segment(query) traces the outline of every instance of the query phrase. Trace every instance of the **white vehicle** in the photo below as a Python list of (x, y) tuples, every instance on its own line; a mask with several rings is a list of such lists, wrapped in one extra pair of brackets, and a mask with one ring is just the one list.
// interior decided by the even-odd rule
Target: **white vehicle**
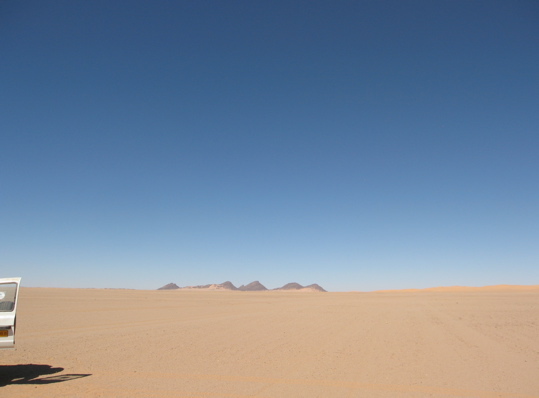
[(0, 349), (14, 348), (15, 340), (16, 318), (17, 300), (21, 278), (5, 278), (0, 280)]

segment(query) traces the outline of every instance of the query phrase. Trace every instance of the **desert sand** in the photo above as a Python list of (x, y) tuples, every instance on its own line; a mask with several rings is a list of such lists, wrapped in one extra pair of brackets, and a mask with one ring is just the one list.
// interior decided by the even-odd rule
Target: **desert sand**
[(447, 289), (417, 292), (327, 293), (192, 291), (160, 291), (22, 288), (20, 294), (16, 349), (0, 351), (0, 397), (391, 397), (539, 397), (539, 289)]

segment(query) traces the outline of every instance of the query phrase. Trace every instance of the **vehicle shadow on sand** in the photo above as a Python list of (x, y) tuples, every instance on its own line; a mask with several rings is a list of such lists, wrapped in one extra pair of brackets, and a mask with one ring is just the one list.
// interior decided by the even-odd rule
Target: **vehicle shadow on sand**
[(13, 384), (34, 384), (36, 385), (57, 383), (76, 379), (91, 376), (91, 374), (66, 374), (44, 377), (41, 376), (49, 375), (61, 372), (65, 369), (64, 368), (58, 367), (53, 367), (49, 365), (33, 364), (24, 364), (20, 365), (0, 365), (0, 387), (1, 387)]

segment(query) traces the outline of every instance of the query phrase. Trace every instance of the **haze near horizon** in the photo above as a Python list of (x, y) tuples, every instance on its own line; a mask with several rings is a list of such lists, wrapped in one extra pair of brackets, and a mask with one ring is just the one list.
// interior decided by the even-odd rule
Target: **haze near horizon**
[(258, 279), (271, 288), (293, 281), (306, 285), (317, 283), (331, 291), (421, 288), (440, 286), (530, 285), (539, 284), (539, 180), (539, 76), (539, 8), (535, 2), (396, 1), (378, 2), (255, 2), (30, 1), (0, 4), (0, 110), (0, 267), (3, 277), (22, 276), (25, 286), (60, 287), (105, 287), (154, 289), (172, 281), (182, 286), (233, 281), (239, 286)]

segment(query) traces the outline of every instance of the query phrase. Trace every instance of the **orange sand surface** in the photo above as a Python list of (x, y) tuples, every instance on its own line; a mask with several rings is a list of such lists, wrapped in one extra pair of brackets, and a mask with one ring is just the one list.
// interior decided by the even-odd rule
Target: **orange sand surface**
[(20, 295), (16, 349), (0, 351), (0, 397), (7, 397), (400, 397), (467, 397), (480, 398), (539, 397), (539, 289), (501, 289), (472, 291), (357, 293), (313, 293), (197, 291), (144, 291), (130, 290), (23, 288)]

